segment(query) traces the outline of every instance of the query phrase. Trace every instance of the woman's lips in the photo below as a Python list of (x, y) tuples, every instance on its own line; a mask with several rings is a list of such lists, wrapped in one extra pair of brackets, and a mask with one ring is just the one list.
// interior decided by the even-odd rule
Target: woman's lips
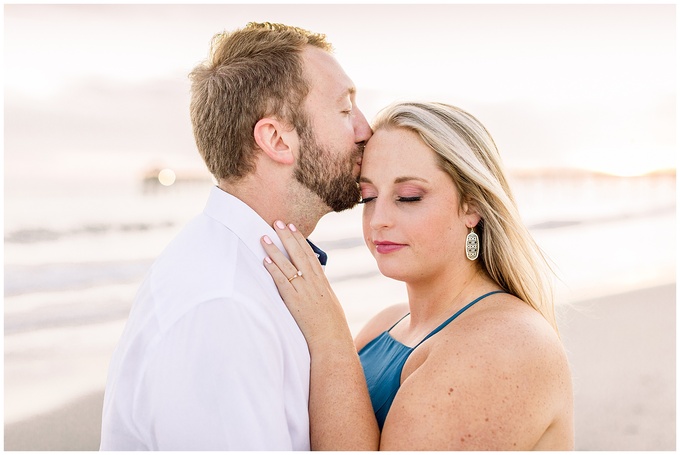
[(383, 254), (388, 254), (397, 251), (407, 246), (406, 245), (385, 241), (375, 241), (374, 244), (378, 253)]

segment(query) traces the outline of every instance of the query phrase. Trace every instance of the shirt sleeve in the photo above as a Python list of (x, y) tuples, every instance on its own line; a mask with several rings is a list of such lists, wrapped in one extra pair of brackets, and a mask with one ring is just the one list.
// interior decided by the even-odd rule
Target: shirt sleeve
[(218, 299), (198, 305), (173, 324), (163, 335), (150, 355), (137, 402), (145, 408), (138, 413), (150, 426), (152, 445), (155, 450), (293, 450), (286, 422), (285, 398), (282, 387), (284, 366), (281, 340), (272, 324), (252, 310), (253, 306), (228, 299)]

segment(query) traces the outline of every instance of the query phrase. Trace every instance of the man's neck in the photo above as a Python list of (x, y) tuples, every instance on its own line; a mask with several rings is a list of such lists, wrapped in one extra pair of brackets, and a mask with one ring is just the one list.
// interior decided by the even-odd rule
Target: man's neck
[(321, 204), (317, 196), (305, 189), (294, 188), (267, 183), (252, 174), (236, 181), (230, 182), (222, 179), (218, 184), (219, 188), (239, 199), (246, 204), (271, 226), (275, 221), (280, 220), (288, 224), (293, 224), (306, 238), (312, 233), (321, 217), (330, 211), (319, 208)]

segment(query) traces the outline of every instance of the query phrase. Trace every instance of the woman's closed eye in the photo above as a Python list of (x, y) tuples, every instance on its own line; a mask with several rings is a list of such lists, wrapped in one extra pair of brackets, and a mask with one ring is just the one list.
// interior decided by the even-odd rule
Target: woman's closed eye
[[(418, 202), (422, 200), (422, 196), (412, 196), (410, 197), (400, 196), (396, 198), (397, 203), (398, 202)], [(378, 197), (372, 196), (374, 197), (363, 197), (359, 203), (361, 204), (365, 204), (373, 201)]]

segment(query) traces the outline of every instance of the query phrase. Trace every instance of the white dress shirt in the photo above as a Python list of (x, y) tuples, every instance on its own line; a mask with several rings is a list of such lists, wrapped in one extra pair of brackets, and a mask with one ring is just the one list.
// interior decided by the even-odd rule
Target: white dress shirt
[(211, 192), (204, 212), (187, 225), (155, 262), (138, 292), (122, 337), (111, 361), (104, 400), (101, 450), (310, 450), (308, 407), (310, 360), (305, 339), (283, 302), (273, 281), (263, 265), (265, 253), (260, 243), (261, 236), (266, 234), (284, 251), (275, 231), (242, 201), (215, 187)]

